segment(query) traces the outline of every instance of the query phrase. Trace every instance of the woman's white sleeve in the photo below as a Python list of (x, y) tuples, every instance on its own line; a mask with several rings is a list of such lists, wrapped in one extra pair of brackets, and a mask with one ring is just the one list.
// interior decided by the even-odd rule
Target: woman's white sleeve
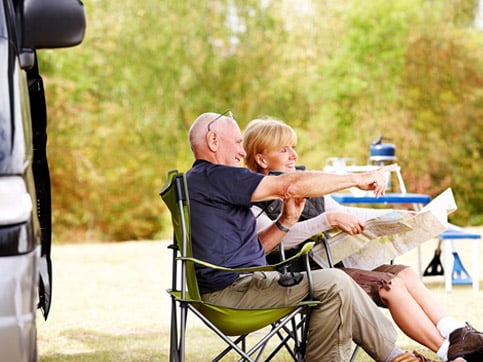
[(251, 210), (254, 215), (256, 219), (256, 232), (257, 234), (263, 230), (264, 230), (274, 223), (273, 222), (260, 207), (256, 206), (251, 206)]
[[(313, 218), (296, 223), (285, 236), (283, 239), (284, 249), (290, 249), (301, 243), (316, 234), (329, 230), (330, 226), (324, 213)], [(252, 206), (251, 209), (256, 218), (256, 232), (258, 233), (274, 223), (258, 206)]]
[(315, 235), (332, 229), (332, 227), (329, 223), (326, 214), (333, 212), (346, 213), (356, 216), (365, 221), (391, 212), (393, 210), (387, 209), (375, 209), (367, 208), (347, 207), (340, 204), (330, 196), (324, 196), (325, 207), (325, 212), (315, 217), (298, 223), (290, 229), (284, 239), (284, 249), (289, 249), (297, 245)]
[[(367, 208), (347, 207), (340, 204), (331, 197), (329, 196), (325, 196), (325, 212), (317, 216), (307, 220), (296, 223), (285, 236), (283, 240), (284, 245), (284, 249), (290, 249), (310, 238), (314, 235), (330, 230), (331, 228), (326, 216), (326, 213), (335, 212), (350, 214), (356, 216), (365, 221), (366, 220), (386, 214), (392, 211), (391, 209), (375, 209)], [(256, 218), (256, 232), (258, 233), (273, 224), (275, 222), (270, 219), (262, 209), (256, 206), (252, 206), (252, 211)]]
[(292, 248), (308, 239), (314, 235), (327, 231), (331, 228), (328, 221), (325, 213), (324, 213), (312, 218), (304, 221), (298, 222), (292, 227), (283, 240), (284, 244), (284, 249), (288, 249)]

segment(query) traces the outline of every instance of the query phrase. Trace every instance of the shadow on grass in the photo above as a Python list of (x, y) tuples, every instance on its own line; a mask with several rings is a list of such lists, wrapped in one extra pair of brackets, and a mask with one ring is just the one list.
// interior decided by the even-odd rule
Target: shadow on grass
[(78, 329), (80, 330), (69, 330), (62, 334), (60, 337), (66, 340), (66, 346), (62, 352), (44, 353), (39, 358), (40, 362), (83, 361), (87, 362), (112, 361), (168, 361), (168, 348), (169, 336), (167, 332), (160, 333), (156, 332), (121, 334), (102, 334), (94, 331)]
[[(438, 289), (438, 288), (443, 290), (445, 287), (444, 280), (442, 276), (437, 276), (439, 277), (424, 277), (423, 281), (424, 281), (425, 286), (429, 288), (430, 289)], [(454, 284), (452, 286), (452, 290), (457, 291), (461, 291), (470, 290), (473, 288), (472, 284), (464, 284), (460, 285)], [(479, 279), (479, 291), (483, 290), (483, 279)]]
[[(169, 348), (169, 331), (155, 332), (144, 332), (115, 335), (95, 332), (90, 330), (78, 329), (71, 329), (58, 336), (66, 341), (64, 351), (58, 352), (45, 353), (40, 356), (40, 362), (64, 362), (68, 361), (91, 362), (109, 361), (124, 362), (165, 361), (169, 360), (168, 352)], [(189, 336), (187, 340), (186, 361), (200, 361), (209, 360), (226, 346), (219, 339), (203, 328), (188, 329)], [(356, 362), (366, 362), (373, 361), (362, 349), (356, 358)], [(278, 362), (294, 361), (287, 353), (282, 351), (277, 357)], [(239, 356), (230, 354), (222, 360), (227, 361), (237, 361)], [(425, 350), (416, 348), (421, 353), (429, 357), (435, 356)], [(400, 346), (404, 349), (413, 350), (408, 346)]]

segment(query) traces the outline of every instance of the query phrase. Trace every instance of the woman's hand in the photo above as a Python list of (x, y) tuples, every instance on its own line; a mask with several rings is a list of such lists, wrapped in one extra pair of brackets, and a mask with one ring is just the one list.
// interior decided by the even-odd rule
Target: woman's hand
[(343, 231), (351, 235), (359, 234), (364, 230), (365, 226), (364, 221), (355, 216), (350, 214), (340, 213), (326, 213), (327, 220), (332, 227), (337, 227)]
[(282, 212), (278, 220), (286, 227), (290, 228), (297, 223), (305, 205), (305, 198), (291, 198), (283, 201), (283, 205)]

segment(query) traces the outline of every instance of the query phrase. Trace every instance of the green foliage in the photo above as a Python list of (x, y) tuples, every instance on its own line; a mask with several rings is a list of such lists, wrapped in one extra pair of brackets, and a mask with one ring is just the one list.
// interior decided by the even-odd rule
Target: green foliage
[[(414, 131), (410, 143), (413, 147), (407, 155), (408, 177), (415, 181), (416, 191), (430, 190), (433, 194), (451, 185), (455, 190), (460, 206), (464, 205), (458, 212), (460, 221), (481, 222), (481, 199), (483, 191), (480, 171), (482, 146), (481, 141), (481, 134), (483, 114), (482, 104), (483, 98), (482, 85), (483, 85), (481, 40), (476, 42), (467, 31), (451, 32), (440, 28), (437, 34), (422, 32), (410, 42), (405, 58), (407, 62), (404, 77), (403, 84), (400, 88), (402, 97), (401, 104), (410, 117), (404, 124)], [(415, 167), (420, 153), (426, 155), (425, 160), (432, 166), (426, 170)], [(417, 179), (423, 180), (430, 185), (418, 184)]]
[(90, 0), (86, 2), (88, 25), (85, 41), (77, 48), (40, 52), (40, 59), (47, 90), (49, 118), (49, 157), (52, 176), (54, 233), (57, 240), (101, 239), (106, 240), (148, 239), (165, 235), (169, 229), (164, 208), (158, 194), (169, 168), (188, 169), (193, 161), (186, 137), (191, 122), (202, 112), (232, 110), (243, 128), (251, 118), (267, 115), (285, 120), (298, 130), (300, 160), (310, 168), (322, 168), (328, 156), (352, 156), (361, 164), (367, 161), (369, 145), (380, 133), (392, 139), (410, 191), (436, 194), (448, 185), (454, 189), (459, 208), (454, 221), (465, 224), (482, 222), (481, 142), (483, 62), (483, 33), (471, 27), (471, 16), (476, 4), (473, 0), (409, 1), (397, 2), (378, 0), (367, 2), (353, 1), (321, 2), (263, 1), (135, 1), (118, 2)]

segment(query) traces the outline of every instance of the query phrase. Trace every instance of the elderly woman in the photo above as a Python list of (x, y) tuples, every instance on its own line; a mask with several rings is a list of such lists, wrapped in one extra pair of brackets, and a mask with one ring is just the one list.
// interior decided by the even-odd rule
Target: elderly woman
[[(340, 267), (347, 273), (367, 292), (378, 306), (388, 308), (395, 322), (406, 335), (432, 350), (444, 361), (483, 361), (483, 334), (470, 326), (451, 317), (442, 305), (424, 285), (417, 274), (409, 267), (402, 265), (382, 265), (372, 271)], [(245, 164), (251, 170), (266, 174), (272, 171), (281, 172), (294, 172), (298, 156), (296, 150), (297, 137), (295, 131), (282, 121), (270, 119), (258, 119), (250, 122), (244, 132), (243, 142), (246, 153)], [(341, 206), (330, 196), (307, 199), (298, 223), (290, 229), (286, 228), (287, 235), (284, 239), (284, 248), (292, 248), (314, 235), (336, 227), (350, 234), (360, 233), (364, 228), (364, 221), (390, 211)], [(252, 210), (257, 219), (257, 229), (262, 230), (273, 223), (278, 217), (281, 207), (282, 201), (276, 200), (254, 204)]]

